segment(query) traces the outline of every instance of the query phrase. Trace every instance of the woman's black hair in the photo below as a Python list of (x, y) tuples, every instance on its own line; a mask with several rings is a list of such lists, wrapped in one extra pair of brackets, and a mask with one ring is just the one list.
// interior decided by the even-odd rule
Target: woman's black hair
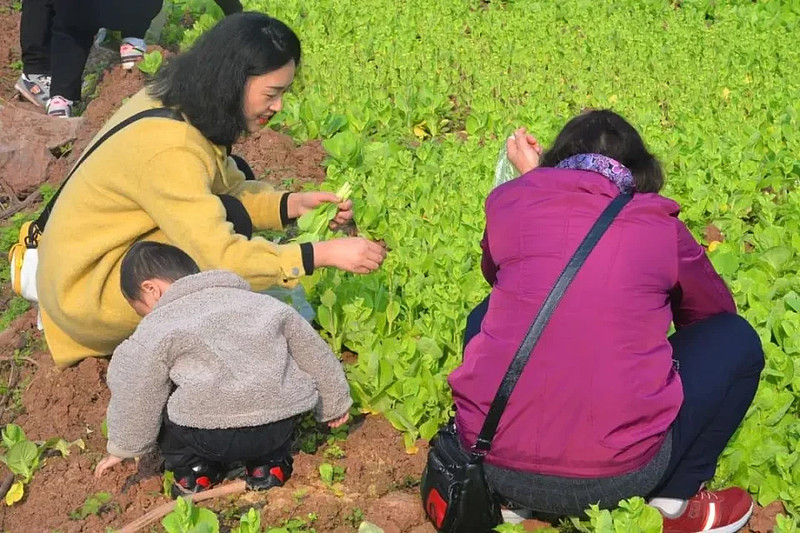
[(156, 279), (172, 282), (187, 276), (199, 273), (200, 269), (194, 260), (182, 250), (174, 246), (155, 242), (141, 241), (134, 244), (128, 251), (121, 262), (120, 281), (120, 287), (125, 298), (132, 301), (138, 300), (141, 296), (141, 286), (144, 281)]
[(301, 46), (297, 35), (283, 22), (260, 13), (246, 12), (228, 16), (199, 38), (192, 48), (170, 60), (150, 84), (148, 90), (150, 95), (161, 100), (164, 106), (175, 108), (186, 115), (190, 123), (212, 142), (221, 146), (231, 146), (247, 128), (243, 110), (245, 85), (248, 77), (262, 75), (277, 70), (293, 61), (296, 66), (300, 64)]
[(568, 122), (558, 135), (551, 148), (544, 153), (540, 162), (541, 167), (556, 167), (560, 161), (577, 154), (586, 153), (598, 153), (617, 160), (629, 169), (633, 175), (637, 192), (646, 193), (655, 193), (660, 191), (664, 183), (664, 175), (659, 161), (647, 149), (641, 137), (634, 127), (618, 114), (609, 110), (591, 110), (575, 117)]

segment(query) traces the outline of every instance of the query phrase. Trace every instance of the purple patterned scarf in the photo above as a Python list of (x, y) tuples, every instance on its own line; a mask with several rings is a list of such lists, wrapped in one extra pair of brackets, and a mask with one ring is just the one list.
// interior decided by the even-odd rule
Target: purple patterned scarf
[(634, 192), (635, 188), (635, 182), (632, 174), (629, 169), (616, 160), (601, 154), (589, 153), (584, 154), (577, 154), (570, 157), (559, 162), (556, 168), (591, 171), (603, 175), (615, 184), (623, 194), (630, 194)]

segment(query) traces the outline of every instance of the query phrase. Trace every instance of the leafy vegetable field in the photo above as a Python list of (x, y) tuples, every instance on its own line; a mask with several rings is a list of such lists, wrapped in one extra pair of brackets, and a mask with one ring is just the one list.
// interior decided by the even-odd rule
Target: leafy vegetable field
[[(762, 505), (782, 500), (790, 516), (780, 519), (776, 531), (796, 531), (800, 510), (800, 226), (800, 50), (800, 3), (796, 0), (596, 0), (550, 1), (428, 0), (244, 0), (245, 6), (283, 19), (301, 36), (304, 61), (294, 88), (270, 127), (287, 132), (298, 142), (321, 138), (328, 155), (326, 188), (334, 192), (349, 183), (359, 233), (386, 243), (390, 252), (384, 267), (370, 276), (354, 276), (326, 269), (304, 281), (323, 333), (337, 352), (349, 350), (359, 355), (348, 371), (354, 397), (363, 411), (381, 413), (404, 435), (406, 448), (413, 453), (418, 438), (428, 439), (452, 412), (446, 377), (460, 362), (462, 328), (469, 310), (489, 292), (479, 270), (483, 202), (492, 187), (495, 161), (502, 142), (515, 126), (525, 125), (547, 146), (563, 124), (584, 108), (612, 108), (630, 119), (666, 167), (666, 194), (682, 204), (682, 218), (709, 250), (710, 257), (733, 291), (741, 313), (758, 328), (768, 360), (754, 405), (720, 462), (715, 484), (746, 486)], [(181, 10), (173, 12), (161, 37), (187, 47), (222, 15), (210, 0), (173, 1), (196, 12), (193, 29), (180, 31)], [(592, 512), (590, 530), (660, 530), (638, 500), (612, 513)], [(319, 472), (333, 482), (337, 472)]]
[(283, 19), (301, 35), (305, 57), (298, 85), (272, 126), (288, 129), (297, 140), (321, 137), (330, 156), (329, 189), (352, 183), (359, 229), (373, 238), (384, 240), (391, 251), (384, 268), (372, 276), (358, 277), (327, 270), (307, 283), (318, 309), (318, 320), (335, 349), (345, 346), (360, 355), (349, 372), (354, 394), (362, 408), (383, 413), (406, 436), (409, 449), (417, 437), (429, 438), (451, 412), (446, 376), (459, 363), (462, 327), (468, 310), (489, 291), (478, 270), (483, 201), (491, 188), (494, 161), (500, 144), (514, 126), (525, 125), (547, 144), (567, 119), (587, 107), (616, 109), (632, 121), (664, 164), (669, 181), (665, 194), (683, 204), (682, 218), (707, 246), (713, 261), (732, 288), (741, 312), (758, 328), (767, 352), (767, 367), (753, 408), (721, 461), (716, 482), (740, 484), (750, 489), (763, 505), (780, 498), (797, 517), (800, 499), (800, 284), (797, 273), (800, 262), (800, 132), (800, 54), (795, 46), (800, 28), (800, 3), (788, 1), (642, 1), (506, 2), (391, 0), (254, 2), (247, 5)]

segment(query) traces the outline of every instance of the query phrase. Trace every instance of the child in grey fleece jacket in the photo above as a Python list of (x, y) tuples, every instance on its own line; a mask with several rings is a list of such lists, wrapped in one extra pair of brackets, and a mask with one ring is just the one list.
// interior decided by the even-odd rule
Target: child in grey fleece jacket
[(248, 486), (258, 490), (282, 485), (292, 473), (292, 462), (289, 450), (297, 416), (313, 409), (317, 419), (335, 428), (346, 422), (352, 402), (343, 369), (331, 350), (306, 320), (289, 306), (269, 296), (252, 292), (247, 282), (235, 274), (222, 271), (201, 272), (190, 256), (170, 245), (140, 241), (126, 254), (121, 266), (121, 287), (126, 299), (143, 318), (133, 335), (116, 349), (108, 369), (107, 381), (112, 394), (107, 413), (109, 455), (96, 467), (96, 477), (125, 458), (138, 457), (157, 444), (165, 459), (165, 468), (175, 473), (174, 495), (202, 491), (221, 481), (228, 465), (244, 460)]

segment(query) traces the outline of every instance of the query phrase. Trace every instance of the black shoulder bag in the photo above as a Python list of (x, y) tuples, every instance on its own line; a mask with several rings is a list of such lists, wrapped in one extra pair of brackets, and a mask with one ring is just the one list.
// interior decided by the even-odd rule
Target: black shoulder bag
[(502, 522), (500, 507), (492, 491), (486, 482), (483, 461), (491, 448), (491, 444), (508, 401), (541, 335), (566, 291), (587, 258), (620, 211), (633, 197), (628, 194), (619, 194), (606, 208), (592, 227), (560, 275), (528, 330), (509, 367), (497, 391), (476, 442), (468, 453), (461, 448), (454, 422), (442, 427), (431, 441), (427, 462), (421, 481), (421, 495), (426, 514), (438, 531), (444, 533), (485, 533), (491, 531)]

